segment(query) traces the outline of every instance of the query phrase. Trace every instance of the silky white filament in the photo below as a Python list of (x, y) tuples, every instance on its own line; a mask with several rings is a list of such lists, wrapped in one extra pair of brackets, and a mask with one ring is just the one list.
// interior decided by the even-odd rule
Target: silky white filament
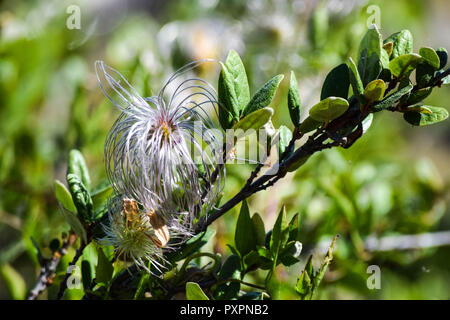
[(174, 73), (165, 84), (157, 96), (146, 98), (142, 98), (120, 73), (100, 61), (95, 63), (98, 80), (105, 95), (120, 109), (121, 113), (108, 134), (105, 145), (105, 157), (108, 177), (118, 193), (130, 195), (145, 207), (152, 208), (163, 215), (168, 224), (172, 224), (181, 231), (189, 232), (199, 217), (206, 214), (214, 206), (223, 185), (224, 173), (224, 166), (219, 166), (217, 177), (211, 186), (210, 182), (217, 164), (221, 162), (222, 134), (215, 126), (208, 113), (208, 108), (216, 112), (217, 104), (216, 94), (213, 87), (203, 79), (193, 77), (179, 81), (181, 76), (205, 61), (198, 61), (187, 65)]

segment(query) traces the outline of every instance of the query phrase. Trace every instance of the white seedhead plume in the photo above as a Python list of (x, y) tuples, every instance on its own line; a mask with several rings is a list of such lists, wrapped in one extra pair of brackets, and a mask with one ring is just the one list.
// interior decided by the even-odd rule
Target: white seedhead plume
[[(120, 193), (128, 194), (146, 207), (150, 207), (162, 214), (168, 223), (175, 223), (182, 229), (190, 230), (197, 219), (208, 212), (215, 204), (218, 194), (223, 186), (224, 166), (216, 166), (221, 161), (222, 133), (215, 126), (208, 113), (217, 109), (217, 102), (215, 90), (207, 81), (196, 77), (181, 79), (183, 75), (195, 68), (205, 61), (194, 62), (178, 70), (170, 77), (157, 96), (146, 98), (142, 98), (120, 73), (100, 61), (96, 61), (96, 72), (101, 87), (105, 94), (122, 112), (109, 132), (105, 145), (105, 157), (108, 176), (114, 188)], [(211, 179), (216, 174), (217, 178)]]

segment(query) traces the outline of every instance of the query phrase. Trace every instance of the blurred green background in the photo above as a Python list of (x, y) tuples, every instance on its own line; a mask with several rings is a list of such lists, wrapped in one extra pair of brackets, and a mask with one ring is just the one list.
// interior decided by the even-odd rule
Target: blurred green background
[[(368, 24), (376, 23), (385, 37), (404, 28), (413, 32), (415, 52), (422, 46), (450, 48), (449, 26), (450, 3), (444, 0), (360, 1), (209, 0), (165, 1), (16, 1), (9, 0), (0, 3), (0, 299), (23, 299), (38, 277), (39, 267), (31, 236), (43, 250), (43, 255), (50, 255), (49, 242), (69, 230), (54, 195), (53, 184), (54, 179), (64, 180), (69, 149), (78, 148), (85, 155), (94, 183), (105, 181), (103, 146), (106, 135), (119, 112), (104, 97), (98, 86), (94, 70), (94, 60), (101, 59), (121, 72), (144, 97), (155, 94), (173, 71), (190, 61), (201, 58), (225, 59), (228, 50), (236, 49), (243, 58), (253, 91), (275, 74), (296, 71), (303, 105), (308, 108), (319, 100), (321, 84), (330, 69), (355, 53)], [(313, 252), (322, 257), (334, 234), (340, 234), (334, 259), (321, 286), (318, 299), (450, 299), (450, 253), (449, 178), (450, 130), (447, 122), (424, 128), (412, 128), (398, 114), (376, 114), (371, 130), (349, 150), (329, 150), (311, 158), (303, 168), (278, 183), (272, 189), (257, 194), (249, 200), (250, 210), (261, 214), (270, 228), (283, 203), (291, 216), (296, 212), (302, 213), (303, 259)], [(218, 234), (207, 249), (229, 255), (226, 243), (232, 243), (238, 206), (214, 224)], [(295, 299), (294, 285), (305, 260), (287, 269), (279, 267), (276, 277), (279, 282), (278, 299)], [(438, 247), (422, 241), (408, 249), (397, 249), (403, 238), (388, 238), (386, 251), (371, 245), (370, 238), (428, 233), (432, 241), (442, 241)], [(238, 191), (253, 168), (249, 165), (228, 165), (224, 200)], [(276, 99), (275, 126), (290, 125), (283, 86)], [(379, 265), (381, 272), (381, 290), (370, 290), (366, 285), (368, 265)], [(434, 89), (426, 103), (448, 108), (450, 88)], [(218, 77), (218, 64), (205, 64), (200, 74), (215, 84)], [(246, 281), (262, 281), (262, 274), (248, 274)], [(72, 249), (61, 264), (61, 271), (74, 253)], [(78, 12), (80, 16), (79, 30), (74, 19)]]

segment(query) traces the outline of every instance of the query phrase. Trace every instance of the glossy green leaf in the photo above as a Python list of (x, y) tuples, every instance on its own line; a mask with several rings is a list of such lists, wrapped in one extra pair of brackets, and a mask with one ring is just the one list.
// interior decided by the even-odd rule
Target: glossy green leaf
[(225, 65), (221, 63), (222, 68), (219, 76), (218, 85), (218, 91), (219, 113), (219, 120), (221, 125), (224, 129), (228, 129), (232, 127), (233, 123), (239, 119), (239, 105), (235, 90), (234, 89), (234, 82), (232, 74), (230, 73)]
[(279, 132), (278, 151), (279, 158), (284, 153), (289, 144), (292, 139), (292, 133), (290, 130), (290, 129), (283, 125), (281, 125), (278, 131)]
[(301, 215), (298, 213), (296, 213), (291, 219), (291, 220), (289, 223), (289, 234), (288, 241), (299, 241), (300, 239), (300, 227), (299, 229), (300, 223), (300, 219)]
[(54, 183), (55, 195), (57, 199), (61, 204), (64, 208), (71, 212), (75, 213), (78, 211), (77, 210), (72, 199), (72, 196), (63, 183), (58, 180), (55, 180)]
[(344, 63), (339, 65), (330, 71), (325, 79), (321, 92), (321, 96), (320, 99), (323, 100), (327, 98), (332, 96), (344, 98), (344, 99), (348, 98), (348, 94), (350, 85), (349, 70), (348, 66)]
[(110, 186), (108, 186), (98, 190), (91, 195), (93, 203), (93, 208), (94, 210), (98, 210), (101, 206), (105, 204), (110, 196), (111, 196), (113, 192), (113, 188)]
[(186, 296), (187, 300), (209, 300), (209, 299), (198, 284), (193, 282), (187, 282), (186, 285)]
[(430, 65), (435, 69), (438, 70), (440, 66), (440, 60), (438, 55), (434, 49), (429, 47), (422, 47), (419, 51), (420, 56), (422, 57), (424, 61)]
[(364, 90), (364, 96), (367, 100), (369, 102), (373, 102), (381, 100), (383, 98), (384, 94), (386, 88), (385, 83), (383, 80), (378, 79), (372, 81), (368, 84)]
[(69, 160), (67, 174), (75, 174), (82, 182), (88, 191), (90, 190), (91, 184), (90, 178), (89, 174), (88, 169), (83, 156), (80, 151), (74, 149), (70, 151), (69, 156)]
[(422, 60), (422, 57), (419, 55), (413, 53), (411, 54), (407, 54), (401, 55), (390, 61), (389, 68), (391, 70), (392, 74), (399, 78), (404, 77), (402, 76), (408, 77), (409, 75), (417, 66)]
[(368, 30), (361, 41), (358, 51), (358, 70), (362, 81), (364, 85), (377, 78), (381, 70), (381, 61), (380, 63), (382, 48), (382, 40), (381, 35), (375, 25), (372, 25)]
[(373, 105), (372, 109), (377, 112), (390, 107), (394, 106), (402, 97), (406, 95), (412, 90), (413, 87), (410, 83), (409, 85), (385, 97), (385, 98)]
[(84, 249), (82, 254), (81, 269), (82, 278), (83, 286), (85, 290), (89, 289), (92, 281), (96, 276), (95, 272), (95, 268), (97, 264), (98, 260), (98, 253), (94, 242), (89, 243)]
[(309, 116), (300, 124), (299, 128), (298, 128), (301, 133), (305, 134), (318, 128), (323, 123), (315, 120)]
[(296, 286), (295, 288), (301, 299), (305, 299), (310, 293), (312, 286), (312, 282), (308, 274), (305, 270), (303, 270), (298, 280), (297, 281)]
[(270, 250), (272, 255), (276, 260), (279, 254), (280, 250), (284, 247), (288, 240), (289, 234), (288, 222), (287, 220), (285, 207), (283, 206), (279, 213), (276, 221), (273, 228), (271, 237), (270, 242)]
[(449, 114), (445, 108), (429, 106), (427, 105), (421, 107), (426, 107), (426, 109), (431, 110), (431, 113), (427, 112), (426, 113), (422, 112), (404, 112), (404, 119), (409, 123), (416, 126), (422, 126), (429, 125), (440, 122), (448, 118)]
[(283, 79), (285, 75), (277, 75), (264, 84), (255, 94), (245, 108), (242, 114), (244, 117), (248, 115), (257, 110), (267, 107), (272, 101), (275, 96), (277, 90), (279, 85)]
[(255, 133), (253, 130), (257, 130), (261, 128), (268, 122), (269, 122), (274, 112), (272, 108), (266, 107), (255, 111), (249, 114), (243, 118), (233, 126), (233, 130), (235, 131), (235, 135), (237, 138), (241, 138), (249, 134)]
[(407, 105), (412, 105), (418, 103), (422, 101), (431, 94), (432, 90), (431, 86), (426, 88), (424, 88), (417, 90), (416, 90), (410, 94), (407, 100)]
[(393, 42), (393, 46), (392, 53), (390, 56), (391, 60), (396, 58), (401, 55), (408, 54), (413, 52), (413, 37), (410, 31), (408, 30), (403, 30), (401, 31), (393, 34), (387, 38), (384, 42), (385, 44), (389, 42)]
[(349, 106), (348, 101), (342, 98), (336, 97), (329, 97), (321, 101), (312, 107), (309, 112), (310, 117), (317, 121), (326, 122), (332, 121), (340, 116), (346, 112)]
[(373, 119), (373, 113), (370, 113), (370, 114), (366, 116), (362, 122), (362, 128), (363, 134), (371, 127)]
[(261, 217), (258, 213), (254, 213), (251, 219), (251, 220), (253, 228), (253, 233), (255, 237), (255, 242), (257, 246), (263, 246), (265, 242), (265, 230), (264, 223)]
[(439, 69), (443, 69), (446, 65), (448, 60), (448, 53), (446, 49), (444, 48), (439, 48), (435, 50), (439, 58), (440, 62)]
[[(241, 264), (240, 259), (237, 255), (233, 254), (228, 257), (218, 274), (217, 279), (218, 281), (222, 281), (228, 279), (241, 279), (241, 269), (240, 271)], [(215, 290), (215, 295), (216, 299), (221, 300), (229, 300), (234, 298), (238, 295), (240, 288), (240, 282), (230, 282), (219, 285)]]
[(301, 253), (302, 249), (302, 244), (298, 241), (290, 241), (292, 242), (288, 242), (281, 252), (280, 255), (280, 259), (281, 263), (285, 266), (290, 266), (298, 262), (299, 262), (299, 257)]
[(382, 42), (381, 35), (376, 25), (372, 24), (368, 29), (362, 39), (359, 45), (358, 52), (358, 60), (360, 60), (364, 53), (365, 50), (367, 54), (367, 56), (370, 56), (374, 53), (380, 56), (380, 53), (383, 45)]
[(246, 200), (243, 200), (242, 203), (239, 215), (237, 222), (235, 234), (235, 246), (238, 251), (242, 257), (244, 256), (252, 250), (256, 248), (256, 239), (254, 233), (253, 224), (250, 215), (248, 206)]
[(231, 49), (225, 62), (225, 66), (232, 77), (233, 88), (237, 99), (239, 113), (240, 115), (245, 107), (246, 107), (250, 100), (250, 93), (248, 81), (244, 65), (238, 53)]
[(388, 55), (389, 58), (392, 54), (393, 50), (393, 43), (392, 41), (388, 41), (390, 42), (386, 42), (383, 46), (384, 51), (385, 50)]
[(416, 82), (419, 88), (424, 88), (428, 86), (430, 82), (433, 78), (435, 73), (435, 69), (429, 64), (425, 62), (422, 62), (417, 65), (416, 72)]
[(353, 92), (360, 102), (363, 104), (365, 103), (363, 96), (364, 91), (364, 87), (359, 74), (358, 69), (355, 64), (351, 57), (350, 57), (347, 63), (348, 66), (350, 71), (349, 75), (350, 79), (351, 87), (352, 85)]
[(293, 71), (291, 71), (290, 79), (290, 83), (288, 93), (288, 108), (290, 115), (291, 121), (293, 122), (294, 126), (298, 126), (300, 123), (301, 104), (300, 95), (298, 89), (298, 84), (295, 75)]
[(108, 284), (112, 278), (113, 273), (114, 269), (112, 264), (110, 260), (106, 257), (102, 249), (98, 249), (98, 262), (96, 268), (96, 281), (97, 283), (101, 283)]

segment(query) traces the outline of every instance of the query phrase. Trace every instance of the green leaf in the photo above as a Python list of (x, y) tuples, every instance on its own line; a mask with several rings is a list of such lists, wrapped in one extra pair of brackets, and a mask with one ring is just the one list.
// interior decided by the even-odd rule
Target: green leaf
[(363, 95), (364, 91), (364, 87), (362, 82), (357, 68), (354, 62), (350, 56), (349, 59), (347, 63), (348, 66), (350, 71), (349, 75), (350, 81), (353, 91), (353, 92), (360, 102), (361, 104), (365, 104), (364, 98)]
[(98, 253), (95, 244), (92, 242), (84, 248), (82, 255), (81, 269), (83, 286), (85, 291), (90, 287), (92, 281), (96, 276), (95, 271), (95, 267), (98, 261)]
[(389, 69), (389, 61), (390, 63), (389, 55), (385, 49), (382, 49), (381, 52), (380, 60), (382, 68), (383, 69)]
[(306, 299), (307, 297), (310, 293), (312, 286), (312, 282), (308, 274), (305, 270), (303, 270), (298, 280), (297, 281), (296, 286), (295, 288), (301, 299)]
[(424, 61), (437, 70), (440, 68), (440, 60), (438, 55), (434, 49), (429, 47), (422, 47), (419, 51), (420, 56), (424, 59)]
[(80, 151), (74, 149), (72, 150), (71, 150), (69, 154), (69, 158), (68, 169), (67, 174), (75, 174), (79, 178), (89, 192), (91, 185), (91, 183), (89, 175), (88, 169), (83, 156)]
[(85, 243), (87, 243), (87, 234), (85, 229), (83, 225), (77, 215), (76, 215), (70, 211), (64, 208), (61, 211), (66, 221), (71, 227), (72, 229), (79, 238)]
[(389, 42), (393, 42), (393, 46), (392, 53), (390, 56), (391, 60), (401, 55), (408, 54), (413, 52), (413, 38), (411, 32), (408, 30), (403, 30), (401, 31), (393, 34), (387, 38), (384, 42), (385, 44)]
[(300, 123), (301, 104), (300, 95), (298, 89), (298, 84), (295, 75), (293, 71), (291, 71), (290, 82), (288, 93), (288, 108), (290, 115), (290, 117), (294, 125), (294, 126), (298, 126)]
[(427, 114), (432, 114), (431, 108), (430, 110), (427, 106), (420, 105), (422, 106), (412, 106), (407, 108), (407, 111), (410, 112), (417, 112)]
[(392, 60), (389, 65), (389, 68), (394, 76), (398, 77), (396, 78), (408, 77), (410, 74), (417, 66), (422, 60), (422, 56), (412, 53), (408, 54), (401, 55)]
[(268, 122), (269, 122), (273, 114), (273, 108), (266, 107), (255, 111), (247, 115), (238, 122), (233, 126), (233, 130), (235, 131), (235, 135), (238, 139), (255, 132), (252, 130), (257, 130), (264, 126)]
[(290, 266), (298, 262), (299, 262), (299, 257), (302, 250), (302, 244), (298, 241), (290, 241), (292, 242), (288, 242), (281, 252), (280, 255), (280, 259), (281, 263), (285, 266)]
[(292, 218), (290, 222), (289, 223), (289, 234), (288, 241), (299, 241), (300, 239), (300, 231), (299, 227), (300, 225), (300, 221), (301, 215), (298, 213), (296, 213)]
[(264, 223), (261, 217), (258, 213), (254, 213), (251, 219), (251, 220), (253, 228), (253, 233), (255, 237), (255, 242), (257, 246), (263, 246), (265, 242), (265, 230)]
[(166, 259), (172, 264), (185, 258), (197, 251), (202, 247), (213, 237), (215, 233), (215, 229), (209, 229), (204, 232), (202, 232), (191, 238), (184, 243), (182, 247), (175, 251), (170, 252), (166, 254)]
[(348, 101), (342, 98), (336, 97), (329, 97), (321, 101), (312, 107), (309, 112), (310, 117), (317, 121), (325, 122), (326, 123), (333, 120), (337, 118), (346, 112), (349, 106)]
[(78, 214), (82, 221), (86, 223), (91, 221), (93, 209), (93, 204), (92, 199), (88, 191), (82, 182), (77, 175), (73, 174), (67, 174), (67, 180), (74, 204), (77, 210)]
[(380, 34), (376, 25), (372, 24), (368, 29), (361, 41), (358, 50), (358, 61), (361, 59), (364, 54), (364, 50), (365, 52), (366, 50), (367, 56), (371, 56), (374, 53), (380, 56), (380, 53), (383, 45), (382, 43), (381, 34)]
[(280, 158), (283, 153), (284, 153), (290, 142), (292, 138), (292, 133), (290, 130), (290, 129), (283, 125), (281, 125), (279, 129), (279, 133), (278, 150), (278, 154)]
[(422, 101), (431, 94), (432, 90), (431, 86), (426, 88), (424, 88), (417, 90), (416, 90), (410, 94), (407, 100), (407, 105), (412, 105)]
[(439, 69), (443, 69), (446, 66), (448, 58), (448, 53), (446, 49), (444, 48), (439, 48), (435, 50), (439, 58), (440, 62)]
[(209, 300), (209, 299), (198, 284), (193, 282), (187, 282), (186, 285), (186, 296), (187, 300)]
[(225, 62), (225, 65), (228, 71), (232, 78), (232, 91), (233, 89), (237, 100), (237, 108), (240, 115), (244, 109), (250, 101), (250, 93), (248, 81), (244, 65), (238, 53), (231, 49)]
[(382, 100), (373, 105), (372, 109), (376, 112), (386, 109), (393, 106), (397, 103), (400, 99), (411, 91), (413, 87), (410, 83), (409, 85), (387, 96)]
[(388, 41), (390, 42), (386, 42), (383, 46), (384, 51), (385, 50), (388, 55), (388, 57), (390, 57), (393, 51), (393, 43), (392, 41)]
[(244, 109), (250, 101), (250, 92), (245, 68), (237, 52), (231, 49), (224, 64), (221, 63), (222, 69), (219, 78), (218, 90), (219, 110), (219, 119), (221, 126), (225, 129), (231, 128), (234, 122), (239, 120), (239, 117)]
[[(230, 279), (241, 279), (241, 269), (240, 271), (241, 264), (240, 259), (237, 255), (233, 254), (228, 257), (218, 274), (217, 279), (219, 281)], [(223, 300), (229, 300), (234, 298), (238, 295), (240, 288), (240, 282), (230, 282), (219, 285), (215, 290), (215, 295), (216, 299)]]
[(17, 300), (21, 300), (25, 299), (27, 290), (25, 281), (20, 273), (15, 270), (10, 264), (7, 263), (0, 265), (0, 275), (12, 299)]
[(259, 268), (263, 270), (268, 270), (272, 268), (274, 264), (274, 260), (270, 251), (265, 247), (258, 247), (257, 250), (258, 256), (259, 254)]
[(235, 236), (235, 246), (238, 251), (242, 257), (251, 251), (256, 248), (256, 241), (255, 236), (253, 230), (253, 225), (251, 220), (248, 206), (246, 200), (243, 200), (241, 208), (236, 227)]
[(64, 208), (71, 212), (75, 213), (78, 211), (77, 210), (72, 199), (72, 196), (63, 183), (58, 180), (55, 180), (54, 183), (55, 195), (57, 199), (61, 204)]
[(285, 207), (283, 206), (278, 216), (273, 228), (271, 237), (270, 242), (270, 249), (272, 256), (276, 262), (277, 261), (280, 250), (284, 247), (288, 240), (289, 234), (289, 228), (287, 220)]
[(420, 106), (425, 107), (433, 113), (414, 112), (416, 111), (410, 112), (404, 112), (404, 119), (409, 123), (416, 126), (423, 126), (432, 124), (440, 122), (448, 118), (449, 114), (447, 110), (443, 108), (439, 107), (427, 106)]
[(98, 261), (96, 269), (96, 282), (99, 283), (103, 283), (107, 285), (110, 281), (112, 278), (113, 273), (114, 269), (112, 264), (105, 255), (101, 247), (98, 251)]
[(223, 129), (228, 129), (232, 127), (233, 123), (239, 119), (239, 107), (238, 100), (234, 88), (233, 78), (231, 74), (225, 65), (221, 63), (222, 68), (219, 76), (218, 85), (218, 91), (219, 113), (219, 121)]
[(263, 108), (268, 106), (272, 101), (276, 93), (278, 87), (285, 75), (277, 75), (264, 84), (255, 94), (250, 101), (243, 111), (242, 115), (245, 117), (255, 111)]
[(381, 100), (383, 98), (384, 94), (386, 88), (385, 83), (383, 80), (378, 79), (370, 82), (366, 87), (364, 91), (364, 96), (367, 100), (369, 102), (373, 102)]
[(433, 78), (435, 73), (435, 69), (429, 64), (425, 62), (422, 62), (417, 65), (416, 72), (416, 78), (417, 86), (420, 88), (424, 88), (428, 86), (430, 82)]
[(367, 115), (362, 122), (362, 128), (363, 134), (369, 129), (372, 123), (373, 119), (373, 113), (371, 113)]
[(318, 128), (323, 123), (315, 120), (309, 116), (301, 123), (298, 129), (303, 134), (305, 134)]
[(93, 204), (93, 208), (95, 212), (96, 211), (102, 207), (107, 201), (113, 192), (113, 188), (111, 186), (107, 186), (97, 191), (91, 195)]
[(323, 100), (327, 98), (332, 96), (339, 97), (346, 99), (348, 98), (348, 94), (350, 85), (349, 70), (348, 66), (344, 63), (339, 65), (330, 71), (325, 79), (321, 92), (321, 95), (320, 99)]
[(358, 51), (358, 70), (362, 81), (364, 85), (377, 78), (381, 70), (381, 66), (380, 62), (382, 49), (382, 40), (381, 35), (375, 25), (372, 25), (368, 30), (363, 38), (360, 43)]
[(310, 255), (305, 265), (304, 269), (308, 274), (309, 275), (311, 280), (313, 279), (315, 274), (314, 269), (312, 262), (313, 255)]

